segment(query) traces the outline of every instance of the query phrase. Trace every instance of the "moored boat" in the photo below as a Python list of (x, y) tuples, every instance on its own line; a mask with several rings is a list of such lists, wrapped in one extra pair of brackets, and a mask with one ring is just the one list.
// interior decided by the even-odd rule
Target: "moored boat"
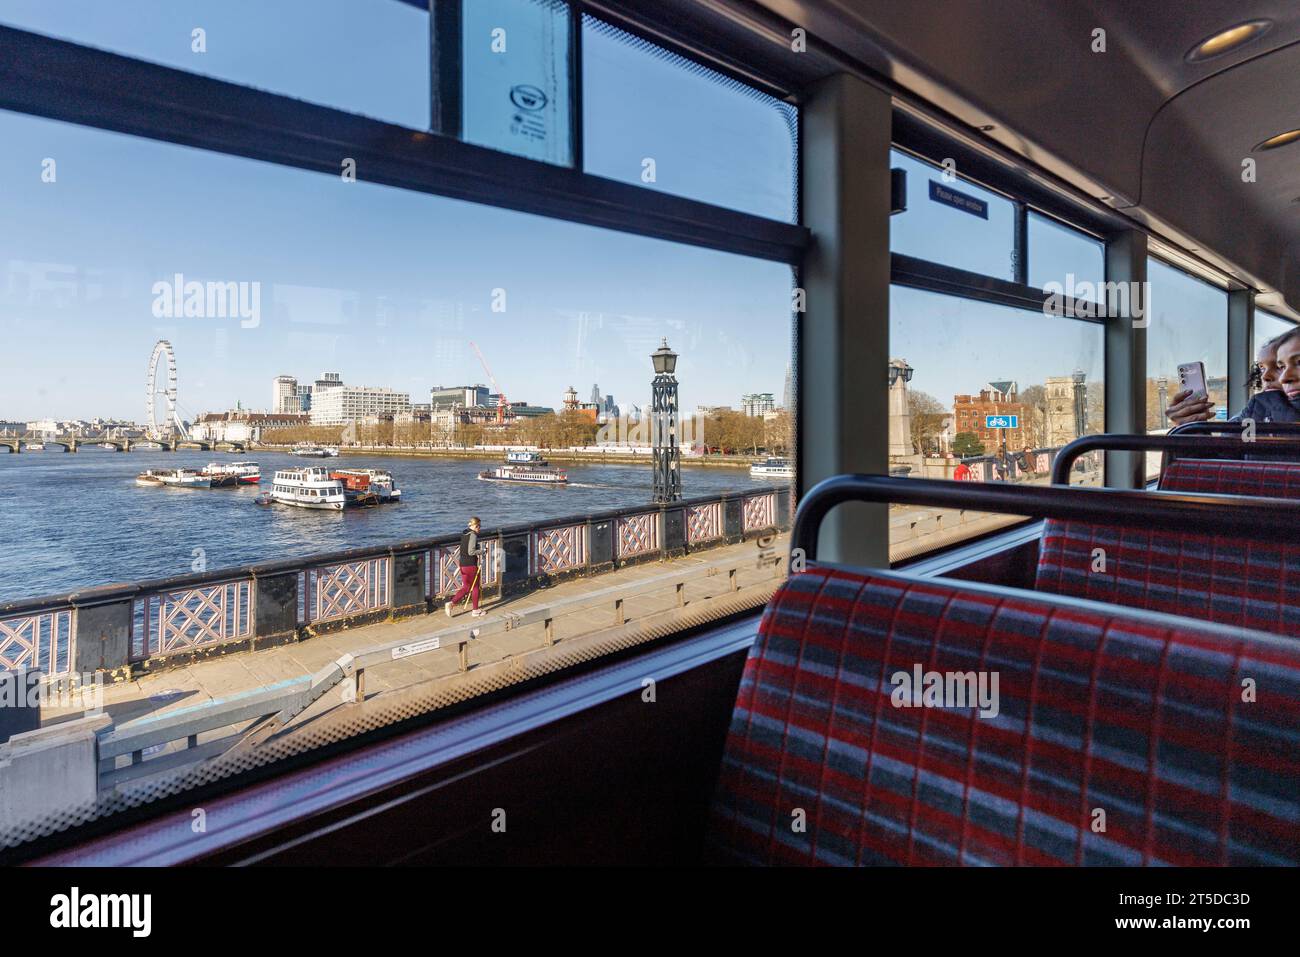
[(151, 471), (153, 475), (157, 475), (163, 485), (168, 487), (185, 488), (210, 488), (212, 484), (212, 478), (192, 469), (182, 469), (175, 469)]
[(276, 470), (270, 492), (271, 500), (277, 503), (312, 509), (342, 511), (346, 502), (343, 483), (339, 480), (330, 478), (328, 469), (321, 467)]
[(214, 476), (232, 476), (237, 484), (250, 484), (255, 485), (260, 482), (260, 467), (258, 463), (241, 460), (229, 463), (210, 463), (204, 468), (204, 473)]
[(751, 465), (750, 475), (754, 477), (794, 477), (794, 468), (789, 459), (781, 457), (770, 457), (762, 461)]
[(540, 452), (527, 450), (506, 452), (505, 460), (507, 465), (521, 465), (543, 467), (548, 467), (548, 463)]
[(363, 505), (399, 502), (402, 492), (396, 486), (391, 473), (382, 469), (359, 468), (355, 469), (332, 469), (329, 473), (331, 478), (341, 480), (349, 504)]
[[(291, 449), (289, 454), (301, 457), (329, 457), (331, 453), (328, 449), (318, 446), (310, 444), (300, 444)], [(337, 450), (333, 453), (337, 456)]]
[(138, 486), (145, 487), (163, 487), (163, 482), (159, 471), (155, 470), (147, 470), (137, 475), (135, 482)]

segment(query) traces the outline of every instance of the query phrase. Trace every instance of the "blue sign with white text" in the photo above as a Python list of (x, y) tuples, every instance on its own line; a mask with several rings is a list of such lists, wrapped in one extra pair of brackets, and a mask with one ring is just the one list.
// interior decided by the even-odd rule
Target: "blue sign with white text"
[(986, 415), (985, 420), (985, 429), (1014, 429), (1018, 428), (1018, 415)]
[(987, 220), (988, 216), (988, 203), (973, 196), (951, 188), (938, 181), (929, 180), (929, 196), (932, 201), (938, 202)]

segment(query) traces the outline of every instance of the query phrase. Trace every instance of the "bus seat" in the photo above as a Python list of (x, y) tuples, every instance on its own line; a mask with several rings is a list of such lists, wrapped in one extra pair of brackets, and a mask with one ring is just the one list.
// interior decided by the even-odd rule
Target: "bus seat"
[[(1250, 631), (1073, 599), (987, 585), (816, 566), (789, 579), (768, 604), (744, 673), (730, 728), (710, 826), (707, 857), (715, 863), (811, 864), (1088, 865), (1298, 864), (1300, 856), (1300, 645)], [(900, 677), (917, 673), (985, 673), (988, 707), (911, 707)]]
[(1159, 488), (1164, 491), (1243, 495), (1295, 499), (1300, 497), (1300, 463), (1292, 462), (1181, 458), (1170, 462), (1162, 472)]
[(1285, 542), (1248, 542), (1229, 536), (1186, 533), (1046, 519), (1040, 544), (1035, 590), (1185, 616), (1293, 637), (1300, 636), (1300, 544)]

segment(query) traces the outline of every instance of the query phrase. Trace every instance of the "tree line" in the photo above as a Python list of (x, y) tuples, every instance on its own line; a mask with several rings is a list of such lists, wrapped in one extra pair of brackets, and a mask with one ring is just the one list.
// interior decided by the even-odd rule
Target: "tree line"
[[(560, 411), (534, 417), (518, 418), (505, 424), (455, 422), (449, 426), (437, 419), (429, 423), (405, 422), (353, 423), (346, 426), (315, 426), (305, 425), (263, 430), (260, 441), (269, 444), (359, 445), (370, 447), (470, 448), (481, 445), (517, 445), (544, 448), (588, 447), (622, 441), (648, 445), (651, 431), (647, 428), (600, 426), (586, 413), (578, 411)], [(793, 449), (793, 426), (790, 412), (782, 410), (769, 420), (732, 410), (715, 410), (699, 419), (681, 423), (680, 437), (686, 445), (703, 445), (708, 453), (789, 455)]]

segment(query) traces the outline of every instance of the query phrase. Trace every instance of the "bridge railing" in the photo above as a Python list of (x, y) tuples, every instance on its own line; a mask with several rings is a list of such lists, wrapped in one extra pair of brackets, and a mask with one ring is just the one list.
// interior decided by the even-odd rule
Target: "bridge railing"
[[(126, 678), (215, 656), (297, 641), (316, 633), (439, 610), (461, 584), (458, 557), (459, 534), (363, 548), (100, 588), (0, 604), (0, 671), (33, 670), (53, 681), (99, 672)], [(511, 594), (531, 590), (569, 577), (593, 574), (640, 562), (657, 561), (751, 538), (791, 524), (791, 488), (783, 486), (552, 519), (482, 531), (481, 587), (486, 594)]]

